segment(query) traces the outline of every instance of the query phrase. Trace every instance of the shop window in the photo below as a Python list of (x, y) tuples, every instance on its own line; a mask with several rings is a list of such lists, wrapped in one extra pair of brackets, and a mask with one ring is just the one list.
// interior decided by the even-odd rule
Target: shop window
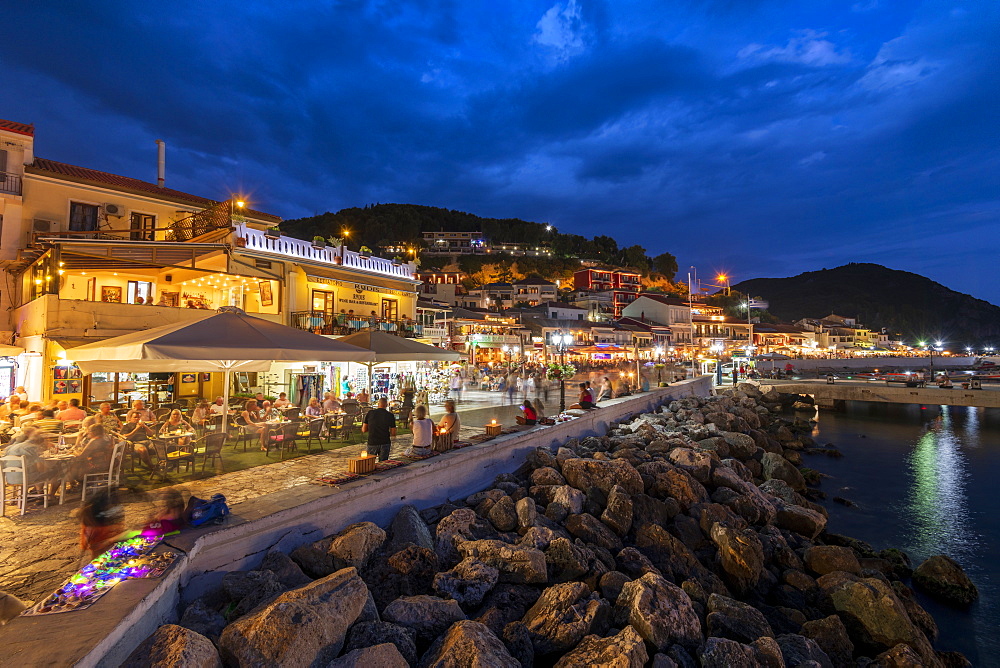
[(144, 281), (133, 281), (129, 280), (127, 284), (127, 303), (134, 304), (152, 304), (152, 283)]
[(70, 212), (69, 231), (96, 231), (98, 227), (99, 207), (96, 205), (77, 202), (70, 202)]

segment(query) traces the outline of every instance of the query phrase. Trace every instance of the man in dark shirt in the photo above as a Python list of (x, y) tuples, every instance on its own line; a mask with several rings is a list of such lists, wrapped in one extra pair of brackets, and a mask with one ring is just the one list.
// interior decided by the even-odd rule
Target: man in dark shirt
[(365, 415), (362, 431), (368, 434), (368, 451), (377, 453), (379, 461), (386, 461), (389, 457), (391, 446), (391, 439), (396, 436), (396, 425), (394, 415), (387, 410), (387, 399), (383, 397), (378, 400), (377, 408), (371, 410)]

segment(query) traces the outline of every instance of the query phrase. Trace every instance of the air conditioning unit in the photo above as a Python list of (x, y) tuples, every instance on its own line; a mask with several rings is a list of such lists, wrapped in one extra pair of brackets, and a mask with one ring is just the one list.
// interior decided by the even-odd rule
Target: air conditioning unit
[(36, 233), (54, 233), (58, 231), (58, 225), (57, 221), (38, 219), (34, 219), (33, 222), (32, 231)]
[(104, 213), (108, 216), (121, 217), (125, 215), (125, 208), (123, 205), (112, 203), (105, 203), (102, 208)]

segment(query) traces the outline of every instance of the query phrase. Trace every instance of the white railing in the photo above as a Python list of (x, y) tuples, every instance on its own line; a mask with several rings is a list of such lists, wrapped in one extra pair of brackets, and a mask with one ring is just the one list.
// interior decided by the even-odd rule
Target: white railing
[(329, 246), (317, 248), (307, 241), (285, 236), (274, 238), (266, 236), (264, 232), (242, 225), (236, 225), (235, 236), (243, 239), (247, 249), (272, 253), (288, 257), (322, 263), (334, 266), (340, 265), (349, 268), (358, 269), (372, 273), (411, 279), (415, 279), (415, 266), (409, 263), (395, 263), (387, 259), (375, 257), (365, 257), (354, 251)]

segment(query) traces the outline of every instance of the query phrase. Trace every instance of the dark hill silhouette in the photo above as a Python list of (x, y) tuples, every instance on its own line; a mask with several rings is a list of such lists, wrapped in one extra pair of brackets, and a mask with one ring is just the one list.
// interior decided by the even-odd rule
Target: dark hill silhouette
[(732, 286), (734, 290), (769, 300), (769, 312), (784, 320), (793, 321), (806, 317), (820, 318), (832, 314), (858, 318), (859, 322), (874, 328), (886, 328), (888, 332), (901, 335), (904, 342), (910, 344), (922, 340), (943, 340), (955, 352), (967, 345), (1000, 341), (1000, 308), (988, 302), (950, 289), (923, 276), (870, 263), (851, 263), (837, 268), (806, 272), (790, 278), (760, 278), (748, 280)]

